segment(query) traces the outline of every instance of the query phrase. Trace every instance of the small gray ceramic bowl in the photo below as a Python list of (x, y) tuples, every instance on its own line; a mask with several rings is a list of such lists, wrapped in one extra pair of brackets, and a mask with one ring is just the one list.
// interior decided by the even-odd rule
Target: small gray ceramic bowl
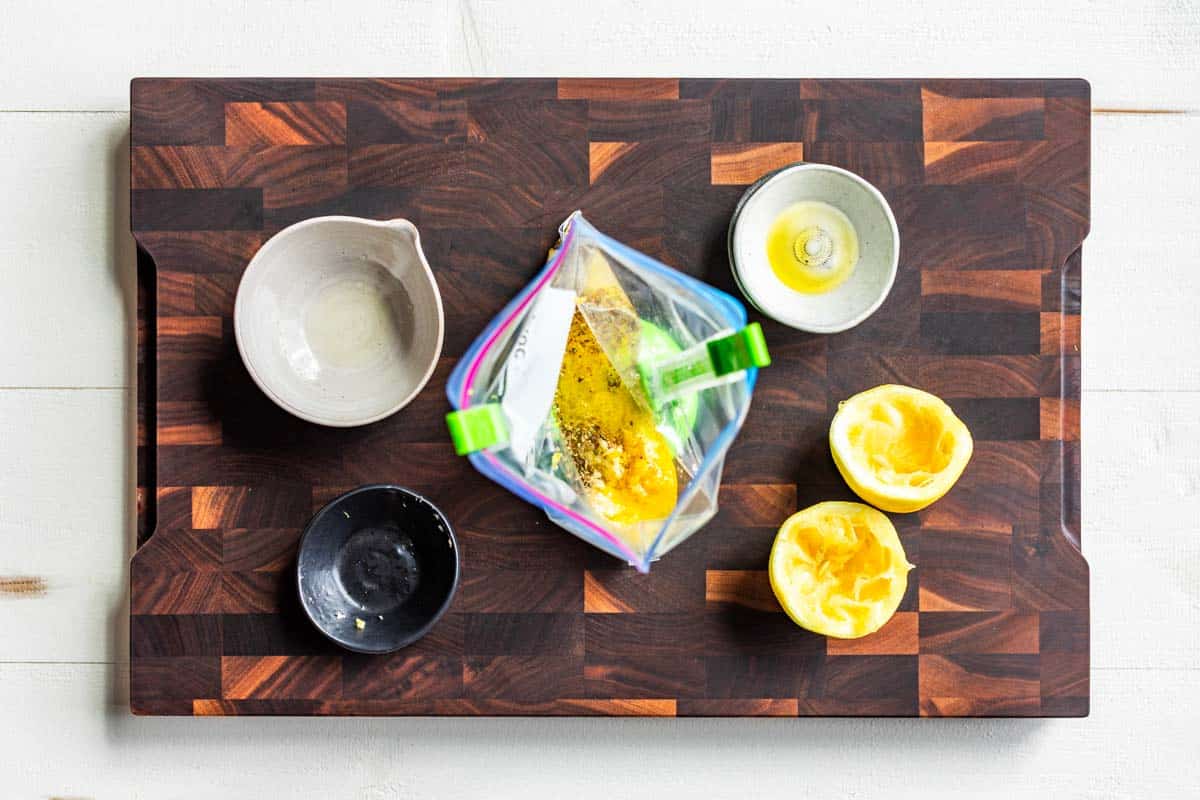
[(431, 377), (443, 346), (444, 318), (440, 294), (431, 269), (422, 251), (417, 229), (407, 220), (380, 221), (331, 215), (304, 220), (279, 232), (262, 246), (247, 266), (239, 285), (234, 312), (234, 330), (239, 352), (252, 379), (278, 406), (303, 419), (326, 426), (347, 427), (375, 422), (401, 409), (417, 395)]
[[(728, 248), (732, 271), (742, 293), (759, 311), (788, 326), (814, 333), (837, 333), (859, 324), (880, 307), (892, 287), (897, 271), (899, 248), (898, 227), (886, 199), (873, 185), (852, 172), (826, 164), (796, 163), (766, 175), (747, 190), (737, 206), (729, 227)], [(823, 201), (841, 210), (852, 222), (859, 240), (859, 260), (848, 280), (824, 294), (803, 294), (782, 283), (771, 268), (766, 253), (767, 232), (775, 219), (788, 205), (807, 200)]]

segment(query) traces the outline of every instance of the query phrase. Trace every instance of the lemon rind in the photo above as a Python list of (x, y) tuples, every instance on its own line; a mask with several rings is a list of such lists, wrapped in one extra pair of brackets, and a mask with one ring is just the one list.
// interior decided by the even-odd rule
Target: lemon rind
[[(894, 384), (884, 384), (854, 395), (840, 404), (830, 425), (829, 438), (831, 454), (844, 480), (859, 497), (885, 511), (896, 513), (909, 513), (921, 510), (944, 496), (960, 478), (973, 453), (973, 440), (967, 427), (947, 403), (935, 395), (916, 388)], [(921, 487), (904, 487), (885, 483), (877, 479), (870, 470), (863, 469), (841, 457), (838, 452), (853, 452), (847, 429), (853, 418), (843, 413), (850, 404), (868, 403), (873, 395), (894, 393), (898, 391), (913, 395), (945, 412), (946, 423), (954, 435), (955, 445), (949, 464), (938, 473), (932, 484)]]
[[(816, 634), (839, 639), (858, 639), (876, 632), (893, 618), (907, 591), (908, 571), (912, 569), (897, 531), (889, 518), (878, 510), (866, 504), (848, 501), (824, 501), (805, 508), (792, 515), (781, 525), (772, 547), (768, 562), (768, 577), (771, 588), (786, 615), (797, 625)], [(852, 623), (828, 624), (831, 620), (812, 617), (804, 613), (800, 603), (794, 602), (788, 595), (788, 587), (781, 586), (776, 578), (776, 559), (782, 557), (781, 543), (784, 539), (783, 534), (797, 517), (832, 508), (845, 513), (865, 513), (874, 518), (871, 530), (888, 549), (899, 553), (906, 568), (891, 574), (892, 590), (886, 600), (875, 606), (869, 625), (863, 630), (852, 630)]]

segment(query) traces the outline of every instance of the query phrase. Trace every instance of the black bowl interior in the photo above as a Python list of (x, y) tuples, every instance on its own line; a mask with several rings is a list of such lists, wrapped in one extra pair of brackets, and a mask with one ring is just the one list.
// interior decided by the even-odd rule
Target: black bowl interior
[(400, 649), (423, 636), (447, 608), (457, 586), (459, 569), (457, 545), (449, 523), (434, 505), (419, 495), (397, 486), (365, 486), (343, 495), (328, 504), (311, 520), (302, 537), (297, 568), (301, 604), (317, 628), (336, 643), (356, 652), (381, 653)]

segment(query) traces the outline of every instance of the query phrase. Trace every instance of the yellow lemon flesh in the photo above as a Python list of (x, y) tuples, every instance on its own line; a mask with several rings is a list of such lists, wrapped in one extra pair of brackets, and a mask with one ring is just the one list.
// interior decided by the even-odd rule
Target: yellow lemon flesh
[(884, 514), (866, 505), (852, 502), (831, 501), (815, 504), (789, 517), (780, 528), (770, 554), (769, 575), (772, 588), (783, 609), (795, 623), (815, 633), (838, 638), (858, 638), (875, 632), (893, 616), (906, 591), (910, 566), (895, 528)]
[(831, 425), (829, 438), (833, 458), (844, 479), (860, 498), (881, 509), (897, 513), (913, 512), (926, 507), (946, 494), (962, 474), (972, 454), (973, 442), (967, 427), (939, 397), (914, 388), (896, 385), (882, 385), (858, 394), (841, 403)]

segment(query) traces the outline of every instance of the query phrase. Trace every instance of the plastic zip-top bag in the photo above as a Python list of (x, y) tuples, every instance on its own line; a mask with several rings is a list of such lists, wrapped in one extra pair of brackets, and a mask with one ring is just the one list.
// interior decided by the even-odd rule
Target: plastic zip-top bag
[(747, 413), (758, 367), (770, 363), (759, 325), (747, 323), (745, 308), (731, 296), (671, 268), (597, 231), (577, 211), (560, 226), (560, 238), (545, 267), (480, 334), (452, 374), (446, 390), (454, 410), (446, 417), (455, 446), (483, 474), (543, 510), (553, 522), (586, 541), (645, 572), (651, 563), (694, 533), (714, 515), (725, 456)]

